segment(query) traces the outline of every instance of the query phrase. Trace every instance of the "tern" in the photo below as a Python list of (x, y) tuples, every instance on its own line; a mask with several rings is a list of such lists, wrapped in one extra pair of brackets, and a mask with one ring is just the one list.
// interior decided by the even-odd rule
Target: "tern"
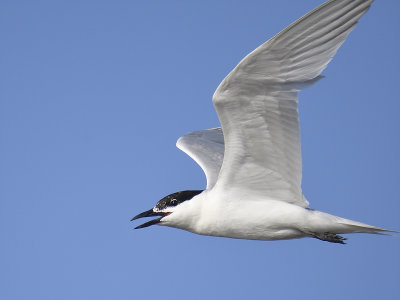
[(322, 78), (321, 74), (346, 38), (369, 8), (373, 0), (330, 0), (317, 7), (247, 55), (228, 75), (217, 88), (212, 99), (222, 127), (189, 133), (178, 139), (177, 146), (199, 164), (207, 178), (206, 190), (189, 190), (176, 192), (163, 198), (151, 209), (135, 216), (132, 220), (147, 217), (158, 217), (135, 228), (142, 228), (157, 224), (186, 230), (197, 234), (241, 239), (262, 240), (281, 240), (311, 237), (330, 242), (344, 244), (346, 239), (338, 234), (357, 233), (379, 234), (390, 230), (354, 221), (311, 209), (301, 189), (302, 168), (298, 111), (298, 91), (312, 85)]

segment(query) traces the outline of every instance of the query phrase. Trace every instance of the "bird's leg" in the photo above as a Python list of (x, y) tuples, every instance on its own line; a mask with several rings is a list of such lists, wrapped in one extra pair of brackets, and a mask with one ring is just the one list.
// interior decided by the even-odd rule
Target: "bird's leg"
[(326, 241), (334, 243), (346, 244), (344, 241), (347, 239), (334, 233), (327, 232), (321, 233), (317, 233), (313, 232), (312, 234), (311, 232), (312, 237), (316, 238), (320, 240)]

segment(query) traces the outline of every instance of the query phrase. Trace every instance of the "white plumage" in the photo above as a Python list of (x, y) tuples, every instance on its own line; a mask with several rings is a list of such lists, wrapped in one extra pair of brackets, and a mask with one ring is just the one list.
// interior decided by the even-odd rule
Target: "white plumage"
[(162, 217), (137, 227), (140, 228), (155, 224), (170, 226), (201, 234), (236, 238), (268, 240), (298, 238), (308, 236), (343, 244), (343, 238), (335, 234), (356, 232), (377, 233), (387, 230), (308, 209), (308, 202), (303, 195), (301, 187), (302, 168), (297, 98), (298, 91), (317, 82), (322, 72), (363, 14), (368, 10), (373, 0), (330, 0), (307, 14), (246, 56), (222, 82), (214, 93), (213, 100), (222, 127), (189, 133), (178, 140), (177, 147), (193, 158), (205, 172), (207, 179), (207, 189), (202, 192), (169, 195), (159, 202), (155, 208), (134, 218), (157, 215)]

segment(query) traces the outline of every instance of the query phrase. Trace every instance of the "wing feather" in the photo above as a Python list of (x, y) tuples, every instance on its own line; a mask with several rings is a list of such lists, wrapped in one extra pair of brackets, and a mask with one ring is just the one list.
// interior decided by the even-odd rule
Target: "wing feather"
[(208, 129), (189, 133), (179, 138), (176, 145), (181, 150), (190, 156), (194, 160), (196, 161), (203, 170), (207, 179), (207, 189), (211, 189), (217, 180), (220, 169), (222, 164), (224, 152), (224, 140), (221, 128)]
[(330, 0), (307, 14), (246, 56), (222, 82), (214, 93), (213, 102), (221, 122), (225, 140), (225, 154), (216, 187), (233, 190), (245, 194), (247, 190), (252, 195), (261, 199), (277, 199), (305, 207), (309, 204), (302, 194), (301, 185), (301, 175), (302, 171), (299, 122), (298, 116), (297, 95), (299, 90), (318, 81), (320, 74), (327, 65), (346, 38), (356, 25), (359, 19), (369, 8), (373, 0)]

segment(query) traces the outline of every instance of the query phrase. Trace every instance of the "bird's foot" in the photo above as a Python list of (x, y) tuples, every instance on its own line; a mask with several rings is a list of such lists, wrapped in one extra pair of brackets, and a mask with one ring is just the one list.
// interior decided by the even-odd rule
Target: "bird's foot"
[(317, 239), (334, 243), (346, 244), (344, 241), (347, 239), (334, 233), (326, 232), (323, 233), (312, 233), (312, 236)]

